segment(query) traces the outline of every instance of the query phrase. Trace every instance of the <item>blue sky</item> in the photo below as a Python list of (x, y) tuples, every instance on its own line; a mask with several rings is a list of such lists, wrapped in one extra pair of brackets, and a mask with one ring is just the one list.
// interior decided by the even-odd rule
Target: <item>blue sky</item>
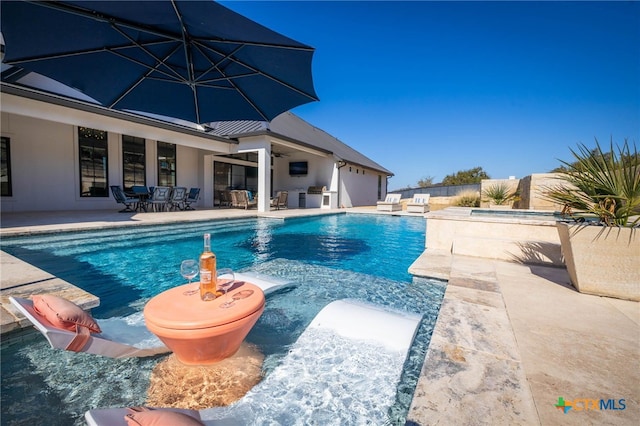
[(493, 178), (521, 177), (534, 173), (544, 173), (560, 165), (558, 159), (571, 160), (570, 150), (580, 142), (592, 147), (596, 138), (602, 143), (619, 142), (626, 138), (640, 145), (640, 2), (475, 2), (289, 1), (227, 1), (222, 4), (272, 29), (316, 48), (313, 61), (314, 82), (320, 101), (295, 108), (291, 111), (371, 158), (396, 174), (389, 181), (390, 190), (416, 185), (419, 178), (431, 177), (439, 183), (446, 175), (480, 166)]

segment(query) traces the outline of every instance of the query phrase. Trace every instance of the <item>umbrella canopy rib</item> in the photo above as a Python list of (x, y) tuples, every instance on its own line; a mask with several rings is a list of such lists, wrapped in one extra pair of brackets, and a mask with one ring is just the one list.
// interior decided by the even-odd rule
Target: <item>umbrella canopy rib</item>
[(188, 78), (187, 80), (193, 95), (196, 121), (200, 123), (200, 117), (198, 97), (197, 91), (195, 85), (195, 76), (192, 53), (191, 51), (192, 47), (191, 42), (186, 29), (182, 14), (181, 14), (175, 1), (171, 0), (171, 3), (175, 12), (180, 28), (181, 28), (183, 48), (187, 65)]

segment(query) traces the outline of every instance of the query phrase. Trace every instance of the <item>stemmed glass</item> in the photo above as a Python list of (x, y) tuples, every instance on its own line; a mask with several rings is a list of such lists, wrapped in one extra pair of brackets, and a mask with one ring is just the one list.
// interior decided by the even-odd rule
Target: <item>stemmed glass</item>
[[(193, 279), (198, 275), (199, 271), (199, 264), (197, 260), (192, 259), (188, 259), (181, 262), (180, 271), (181, 275), (186, 279), (188, 279), (190, 285)], [(199, 291), (199, 287), (192, 290), (188, 290), (183, 292), (184, 295), (191, 295), (196, 293)]]
[[(231, 268), (222, 268), (217, 270), (217, 279), (216, 283), (217, 287), (224, 291), (225, 299), (228, 299), (228, 290), (232, 287), (235, 282), (235, 275)], [(235, 304), (233, 299), (227, 300), (219, 306), (222, 308), (229, 308)]]

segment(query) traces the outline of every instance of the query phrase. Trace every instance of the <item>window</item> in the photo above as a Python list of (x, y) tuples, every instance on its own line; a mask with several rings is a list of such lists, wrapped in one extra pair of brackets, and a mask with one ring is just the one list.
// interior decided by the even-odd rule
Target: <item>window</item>
[(80, 197), (108, 197), (108, 175), (107, 132), (89, 128), (79, 127), (78, 130), (80, 173)]
[(176, 185), (176, 145), (162, 142), (158, 142), (157, 148), (158, 154), (158, 186), (168, 186), (172, 187)]
[(123, 167), (123, 184), (125, 191), (130, 190), (132, 186), (146, 186), (145, 152), (145, 139), (126, 135), (122, 135)]
[(381, 200), (382, 190), (382, 176), (380, 175), (378, 175), (378, 189), (377, 187), (378, 193), (378, 200)]
[(1, 196), (12, 196), (11, 166), (10, 147), (10, 139), (7, 137), (0, 137), (0, 178)]

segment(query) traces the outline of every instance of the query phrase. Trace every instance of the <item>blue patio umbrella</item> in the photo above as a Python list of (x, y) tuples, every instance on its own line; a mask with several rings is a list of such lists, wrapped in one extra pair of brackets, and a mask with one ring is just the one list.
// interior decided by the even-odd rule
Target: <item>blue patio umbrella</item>
[(1, 29), (5, 43), (4, 63), (46, 76), (82, 92), (108, 108), (149, 113), (181, 119), (196, 123), (231, 120), (270, 120), (281, 113), (299, 105), (317, 100), (312, 81), (311, 64), (314, 49), (262, 26), (212, 1), (160, 1), (1, 1)]

